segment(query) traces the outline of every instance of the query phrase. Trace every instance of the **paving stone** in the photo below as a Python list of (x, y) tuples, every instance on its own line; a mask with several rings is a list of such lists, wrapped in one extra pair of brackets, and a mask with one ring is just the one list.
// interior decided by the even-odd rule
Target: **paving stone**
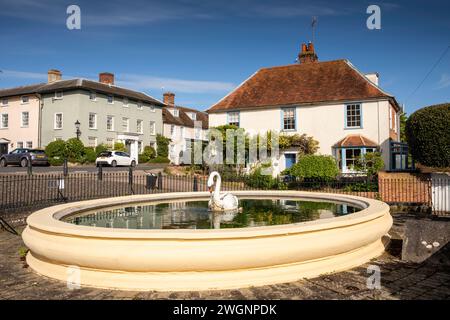
[[(292, 282), (259, 287), (252, 287), (230, 290), (212, 290), (196, 292), (158, 292), (154, 291), (142, 292), (110, 290), (91, 288), (82, 288), (78, 290), (71, 290), (67, 288), (66, 283), (40, 276), (28, 268), (23, 268), (24, 263), (20, 259), (18, 253), (19, 248), (25, 246), (20, 238), (4, 231), (0, 231), (0, 299), (71, 299), (75, 300), (84, 299), (112, 299), (116, 300), (127, 299), (191, 299), (195, 300), (204, 299), (348, 299), (356, 300), (365, 299), (371, 300), (418, 299), (450, 299), (450, 249), (448, 245), (439, 252), (439, 257), (433, 257), (432, 261), (426, 261), (420, 264), (406, 263), (386, 253), (369, 263), (344, 272), (326, 275), (311, 279), (304, 279)], [(373, 290), (367, 288), (366, 283), (368, 274), (366, 269), (370, 265), (376, 265), (380, 267), (382, 288)]]

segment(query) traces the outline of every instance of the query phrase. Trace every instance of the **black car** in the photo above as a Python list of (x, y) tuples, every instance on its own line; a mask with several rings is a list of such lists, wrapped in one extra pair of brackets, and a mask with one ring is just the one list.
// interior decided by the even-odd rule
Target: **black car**
[(27, 165), (30, 158), (32, 165), (49, 165), (48, 158), (43, 150), (36, 149), (22, 148), (17, 148), (9, 153), (1, 155), (0, 162), (0, 167), (5, 167), (8, 165), (19, 165), (23, 167), (29, 166)]

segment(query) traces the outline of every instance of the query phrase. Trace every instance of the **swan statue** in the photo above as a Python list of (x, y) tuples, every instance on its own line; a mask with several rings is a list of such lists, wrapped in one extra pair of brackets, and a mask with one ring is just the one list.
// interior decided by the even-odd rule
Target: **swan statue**
[[(211, 198), (209, 201), (209, 209), (213, 211), (223, 211), (238, 210), (238, 201), (237, 197), (229, 193), (221, 194), (220, 191), (221, 183), (221, 179), (220, 175), (217, 171), (213, 171), (209, 176), (207, 183), (207, 185), (211, 194)], [(213, 189), (213, 185), (215, 185), (214, 192)]]

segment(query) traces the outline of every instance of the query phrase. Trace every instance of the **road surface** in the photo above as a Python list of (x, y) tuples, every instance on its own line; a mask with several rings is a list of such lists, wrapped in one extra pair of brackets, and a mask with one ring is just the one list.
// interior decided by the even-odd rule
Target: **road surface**
[[(33, 166), (33, 173), (58, 173), (63, 171), (63, 166), (51, 166), (47, 167), (43, 166)], [(28, 168), (24, 168), (17, 166), (8, 166), (6, 167), (0, 167), (0, 174), (5, 174), (26, 173)], [(69, 167), (69, 172), (97, 172), (98, 169), (93, 165), (87, 166), (81, 166)], [(133, 169), (138, 170), (147, 170), (164, 169), (168, 164), (143, 164), (138, 166)], [(130, 167), (103, 167), (104, 172), (112, 171), (116, 172), (121, 171), (128, 171)]]

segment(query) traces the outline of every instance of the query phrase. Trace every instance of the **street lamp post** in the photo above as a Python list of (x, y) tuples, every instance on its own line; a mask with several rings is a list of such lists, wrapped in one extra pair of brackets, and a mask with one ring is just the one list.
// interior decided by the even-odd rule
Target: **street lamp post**
[(80, 122), (78, 120), (75, 122), (76, 132), (76, 136), (78, 140), (79, 140), (79, 139), (81, 135), (80, 126)]

